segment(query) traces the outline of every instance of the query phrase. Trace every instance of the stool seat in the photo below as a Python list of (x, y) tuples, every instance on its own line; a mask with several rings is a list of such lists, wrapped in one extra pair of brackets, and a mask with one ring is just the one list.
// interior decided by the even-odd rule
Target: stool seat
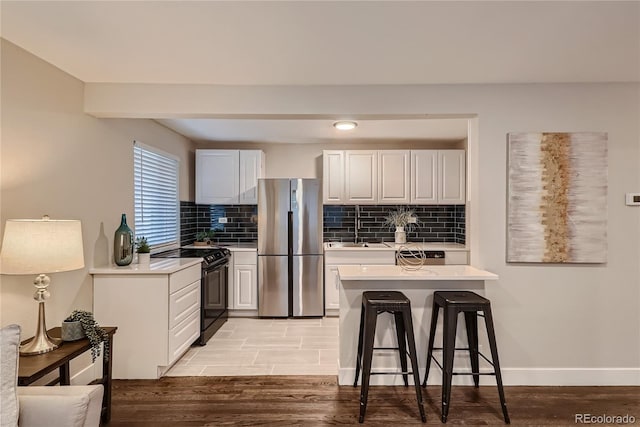
[(379, 311), (394, 311), (403, 309), (405, 307), (410, 306), (410, 301), (402, 292), (394, 291), (367, 291), (363, 293), (363, 303), (372, 305)]
[(490, 304), (489, 300), (473, 292), (467, 291), (438, 291), (434, 293), (434, 302), (443, 307), (447, 305), (483, 305)]
[[(420, 383), (411, 312), (410, 300), (401, 292), (395, 291), (365, 291), (362, 295), (362, 304), (354, 385), (356, 388), (361, 368), (362, 368), (362, 381), (360, 395), (360, 409), (359, 422), (363, 423), (367, 405), (370, 377), (372, 375), (402, 375), (405, 387), (408, 387), (408, 375), (413, 375), (415, 390), (422, 422), (427, 422), (420, 387)], [(374, 347), (377, 318), (378, 315), (387, 312), (394, 316), (398, 347)], [(400, 359), (401, 371), (381, 371), (371, 372), (373, 352), (380, 349), (391, 350), (398, 350)], [(411, 362), (411, 371), (408, 371), (407, 352)]]
[[(509, 424), (510, 420), (507, 409), (504, 394), (497, 349), (490, 300), (470, 291), (435, 291), (434, 295), (430, 330), (427, 353), (427, 362), (423, 385), (426, 386), (432, 359), (442, 370), (442, 406), (441, 421), (446, 424), (450, 403), (452, 375), (472, 375), (475, 386), (479, 387), (479, 377), (486, 374), (479, 371), (479, 357), (481, 357), (493, 367), (493, 372), (487, 375), (495, 375), (505, 423)], [(477, 317), (484, 317), (492, 360), (490, 360), (479, 351)], [(471, 373), (453, 372), (455, 350), (468, 350), (470, 355)], [(455, 342), (457, 327), (457, 318), (460, 313), (464, 313), (469, 348), (455, 348)], [(443, 345), (439, 348), (434, 347), (435, 335), (437, 327), (438, 313), (442, 307), (444, 314)], [(439, 363), (433, 355), (433, 350), (443, 350), (443, 364)]]

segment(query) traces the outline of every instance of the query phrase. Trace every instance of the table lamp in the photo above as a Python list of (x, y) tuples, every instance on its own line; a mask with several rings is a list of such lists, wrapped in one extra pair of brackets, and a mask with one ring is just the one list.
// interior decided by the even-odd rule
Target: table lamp
[(39, 304), (37, 330), (33, 339), (20, 347), (20, 355), (33, 355), (46, 353), (55, 349), (60, 345), (60, 340), (50, 337), (47, 332), (45, 317), (45, 301), (50, 295), (48, 288), (51, 279), (44, 273), (51, 273), (69, 271), (84, 268), (83, 246), (81, 224), (80, 220), (53, 220), (46, 216), (40, 220), (28, 219), (6, 220), (2, 247), (0, 254), (0, 274), (14, 275), (39, 274), (34, 281), (36, 289), (34, 298)]

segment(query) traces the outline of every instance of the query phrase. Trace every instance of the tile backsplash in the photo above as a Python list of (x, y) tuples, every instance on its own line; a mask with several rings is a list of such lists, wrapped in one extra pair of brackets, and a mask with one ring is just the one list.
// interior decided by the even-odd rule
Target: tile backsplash
[[(465, 244), (465, 205), (408, 205), (404, 208), (414, 211), (419, 222), (407, 233), (407, 241), (422, 242), (452, 242)], [(324, 226), (323, 232), (325, 241), (353, 241), (355, 237), (356, 207), (352, 205), (325, 205), (323, 210)], [(360, 205), (360, 222), (361, 226), (358, 232), (358, 241), (394, 241), (394, 229), (384, 225), (386, 216), (392, 211), (396, 210), (399, 206), (388, 206)]]
[[(181, 232), (181, 245), (191, 244), (195, 239), (197, 233), (201, 231), (216, 230), (215, 242), (230, 243), (253, 242), (257, 240), (257, 205), (197, 205), (192, 202), (180, 201)], [(228, 221), (225, 225), (218, 221), (221, 217), (226, 217)]]
[[(181, 245), (187, 245), (194, 241), (197, 232), (213, 229), (217, 230), (215, 241), (225, 243), (253, 242), (257, 240), (257, 205), (197, 205), (192, 202), (184, 202), (180, 202), (181, 233)], [(406, 208), (414, 211), (419, 222), (413, 229), (407, 232), (407, 241), (452, 242), (465, 244), (465, 205), (407, 205)], [(323, 236), (325, 241), (353, 241), (355, 237), (355, 227), (356, 207), (352, 205), (324, 205), (323, 210)], [(394, 241), (394, 230), (384, 226), (385, 217), (399, 206), (384, 206), (360, 205), (361, 226), (358, 232), (359, 241)], [(229, 222), (222, 224), (217, 220), (225, 216)]]

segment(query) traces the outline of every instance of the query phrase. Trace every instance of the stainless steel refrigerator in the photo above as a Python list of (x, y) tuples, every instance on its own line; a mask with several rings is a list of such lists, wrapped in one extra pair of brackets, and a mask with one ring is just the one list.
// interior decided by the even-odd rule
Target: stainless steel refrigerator
[(324, 316), (323, 257), (323, 224), (321, 182), (315, 179), (259, 179), (258, 184), (258, 312), (261, 317), (295, 317)]

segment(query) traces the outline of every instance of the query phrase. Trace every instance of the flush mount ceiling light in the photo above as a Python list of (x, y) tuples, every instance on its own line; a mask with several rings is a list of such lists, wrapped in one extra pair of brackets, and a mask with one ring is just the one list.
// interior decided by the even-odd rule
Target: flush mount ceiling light
[(356, 128), (358, 124), (356, 122), (352, 121), (337, 121), (333, 123), (333, 126), (337, 129), (343, 131), (352, 130)]

